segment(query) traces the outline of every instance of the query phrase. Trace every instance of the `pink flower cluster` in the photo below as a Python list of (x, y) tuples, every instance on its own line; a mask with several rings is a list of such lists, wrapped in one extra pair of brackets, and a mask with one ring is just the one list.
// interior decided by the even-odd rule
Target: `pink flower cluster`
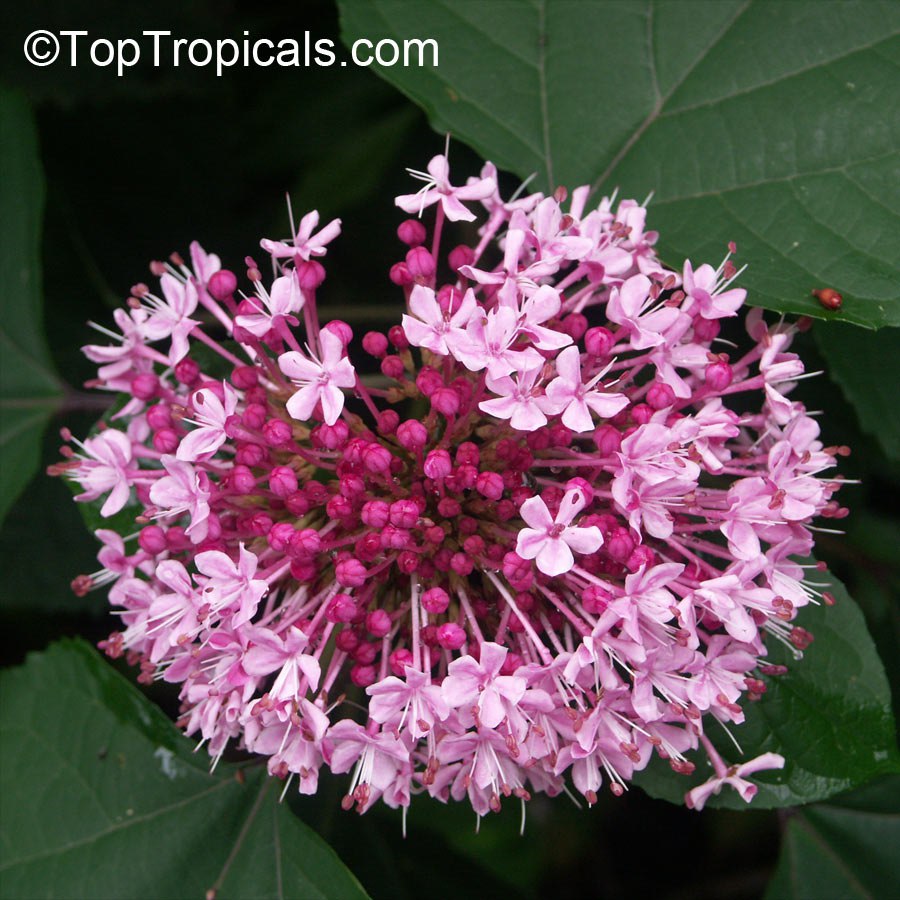
[[(248, 257), (246, 285), (194, 243), (190, 265), (177, 256), (151, 267), (160, 288), (137, 284), (107, 343), (83, 348), (100, 367), (94, 386), (125, 397), (93, 436), (64, 449), (65, 460), (54, 468), (82, 485), (81, 501), (102, 501), (102, 516), (128, 515), (121, 533), (99, 529), (101, 572), (75, 580), (78, 592), (106, 584), (122, 625), (102, 646), (141, 665), (142, 677), (181, 685), (182, 725), (218, 759), (229, 743), (267, 758), (270, 773), (314, 793), (321, 767), (352, 774), (344, 805), (364, 811), (377, 800), (405, 807), (414, 793), (469, 802), (479, 815), (499, 808), (503, 797), (562, 792), (566, 778), (592, 804), (604, 781), (617, 795), (655, 753), (684, 775), (695, 768), (684, 754), (704, 745), (716, 775), (686, 798), (695, 808), (728, 783), (749, 800), (756, 787), (740, 776), (784, 764), (774, 753), (729, 769), (708, 741), (707, 728), (743, 722), (742, 701), (759, 699), (767, 687), (766, 641), (803, 649), (812, 635), (793, 624), (798, 609), (822, 595), (793, 558), (811, 553), (811, 519), (846, 514), (831, 497), (840, 482), (825, 475), (846, 448), (822, 447), (817, 424), (789, 394), (804, 367), (789, 348), (798, 324), (767, 324), (758, 310), (747, 315), (750, 349), (735, 353), (718, 331), (746, 300), (731, 262), (670, 270), (657, 257), (641, 204), (605, 199), (588, 208), (589, 188), (502, 200), (491, 164), (465, 186), (451, 186), (447, 159), (432, 159), (422, 192), (396, 199), (406, 213), (434, 215), (431, 233), (414, 217), (397, 228), (406, 254), (389, 272), (407, 302), (402, 324), (360, 340), (374, 374), (360, 375), (348, 355), (355, 334), (343, 321), (320, 322), (317, 306), (328, 245), (341, 232), (339, 219), (322, 227), (310, 212), (288, 240), (263, 240), (273, 276)], [(447, 249), (447, 222), (471, 222), (484, 210), (474, 241)]]

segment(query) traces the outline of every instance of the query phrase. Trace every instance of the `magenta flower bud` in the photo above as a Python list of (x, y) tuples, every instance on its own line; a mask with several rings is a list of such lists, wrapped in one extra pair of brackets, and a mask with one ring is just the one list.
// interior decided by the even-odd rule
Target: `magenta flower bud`
[(460, 308), (462, 304), (463, 294), (452, 285), (446, 284), (440, 287), (436, 292), (436, 299), (443, 314), (448, 317), (453, 316)]
[(141, 400), (147, 401), (151, 399), (157, 394), (159, 387), (159, 381), (156, 375), (148, 372), (139, 374), (132, 379), (130, 385), (130, 389), (133, 396)]
[(358, 560), (351, 557), (338, 562), (335, 567), (335, 575), (339, 584), (344, 587), (361, 587), (366, 581), (367, 571), (364, 565)]
[(326, 611), (326, 616), (327, 620), (333, 623), (350, 623), (355, 617), (358, 610), (355, 600), (349, 595), (345, 593), (338, 593), (331, 600)]
[(163, 552), (168, 548), (167, 539), (165, 531), (159, 525), (150, 525), (144, 527), (140, 532), (138, 538), (138, 543), (142, 550), (154, 556)]
[(474, 488), (478, 477), (478, 469), (473, 465), (460, 465), (453, 474), (456, 490), (470, 490)]
[(291, 555), (303, 558), (317, 555), (321, 549), (321, 538), (316, 530), (309, 528), (294, 531), (290, 539), (290, 547)]
[(484, 539), (478, 535), (474, 535), (466, 538), (463, 542), (463, 550), (471, 557), (481, 557), (485, 552), (486, 545)]
[(478, 492), (487, 499), (495, 501), (500, 499), (504, 490), (503, 478), (497, 472), (481, 472), (476, 479), (475, 487)]
[(200, 367), (193, 359), (186, 357), (176, 364), (174, 371), (176, 379), (182, 384), (189, 386), (195, 384), (200, 376)]
[(377, 678), (376, 670), (374, 666), (370, 665), (357, 664), (350, 668), (350, 676), (351, 680), (357, 687), (364, 688), (374, 684)]
[(254, 535), (261, 536), (266, 536), (273, 525), (273, 521), (271, 517), (265, 513), (261, 512), (257, 512), (252, 515), (248, 523), (249, 529)]
[(227, 269), (220, 269), (211, 276), (207, 283), (207, 290), (211, 297), (218, 301), (223, 301), (232, 296), (237, 288), (238, 281), (235, 273)]
[(242, 416), (228, 417), (231, 419), (236, 419), (249, 429), (254, 430), (262, 429), (268, 417), (268, 413), (266, 407), (260, 404), (249, 404), (246, 407)]
[(374, 331), (369, 331), (364, 336), (362, 342), (363, 349), (369, 354), (375, 358), (380, 359), (384, 357), (388, 350), (389, 344), (387, 337), (382, 333)]
[(456, 273), (462, 266), (471, 265), (474, 261), (475, 257), (473, 248), (467, 245), (459, 245), (448, 253), (448, 263), (452, 271)]
[(413, 278), (409, 271), (407, 264), (404, 262), (397, 262), (391, 268), (389, 274), (390, 281), (397, 286), (402, 287), (406, 287), (413, 283)]
[(445, 649), (454, 650), (460, 649), (466, 641), (466, 632), (458, 625), (454, 623), (446, 623), (438, 628), (435, 635), (437, 644)]
[(452, 569), (457, 575), (464, 576), (470, 575), (474, 568), (473, 561), (464, 553), (458, 552), (452, 556), (450, 564)]
[(449, 453), (445, 450), (433, 450), (426, 456), (423, 468), (426, 476), (431, 479), (437, 481), (441, 480), (449, 476), (452, 470), (452, 462)]
[(304, 483), (303, 489), (310, 505), (314, 507), (323, 505), (327, 500), (329, 495), (326, 487), (315, 479)]
[(305, 291), (314, 291), (324, 282), (326, 275), (324, 267), (318, 262), (314, 260), (310, 260), (306, 261), (300, 260), (296, 265), (295, 269), (300, 287)]
[(397, 229), (397, 235), (399, 239), (409, 247), (415, 247), (419, 246), (425, 242), (427, 235), (426, 227), (419, 220), (413, 219), (407, 219), (400, 224)]
[(171, 526), (165, 533), (167, 548), (170, 552), (179, 552), (187, 548), (192, 546), (193, 543), (190, 538), (186, 535), (185, 530), (182, 526)]
[(378, 655), (378, 648), (374, 643), (366, 641), (361, 641), (353, 652), (353, 657), (359, 662), (364, 665), (368, 665), (372, 663)]
[(399, 678), (405, 677), (405, 668), (413, 665), (414, 660), (411, 652), (406, 649), (398, 649), (389, 655), (389, 664), (392, 674)]
[(255, 366), (238, 366), (233, 369), (231, 376), (231, 381), (235, 388), (242, 390), (246, 390), (255, 386), (258, 384), (258, 372)]
[(365, 626), (368, 632), (375, 637), (382, 638), (390, 632), (392, 625), (391, 617), (384, 609), (376, 609), (367, 614), (365, 621)]
[(382, 374), (389, 378), (397, 380), (402, 380), (405, 372), (405, 368), (401, 359), (395, 355), (391, 355), (382, 359), (380, 367)]
[(341, 495), (351, 500), (360, 497), (365, 493), (366, 485), (364, 479), (357, 475), (353, 474), (341, 475), (339, 482), (339, 491)]
[(598, 585), (590, 585), (582, 591), (582, 602), (587, 612), (591, 614), (598, 615), (605, 611), (612, 597), (610, 592)]
[(353, 514), (353, 503), (345, 497), (339, 496), (333, 496), (326, 502), (326, 512), (330, 519), (341, 521), (349, 519)]
[(400, 351), (408, 349), (409, 345), (408, 339), (402, 327), (398, 325), (393, 325), (388, 331), (388, 338), (391, 345)]
[(273, 525), (266, 537), (270, 547), (278, 552), (285, 552), (288, 548), (295, 531), (291, 524), (284, 522), (280, 522)]
[(460, 405), (460, 399), (456, 392), (450, 388), (442, 387), (433, 392), (430, 396), (431, 407), (437, 412), (445, 416), (453, 416), (459, 411)]
[(341, 420), (337, 420), (332, 426), (323, 423), (315, 427), (311, 433), (311, 439), (317, 447), (329, 450), (340, 450), (345, 446), (349, 438), (349, 429), (346, 423)]
[(390, 451), (385, 447), (379, 444), (372, 443), (362, 452), (362, 461), (366, 470), (375, 474), (384, 474), (389, 472), (392, 457)]
[(297, 490), (298, 484), (296, 474), (293, 469), (286, 466), (279, 466), (272, 469), (269, 475), (269, 488), (276, 496), (283, 499), (293, 494)]
[(580, 340), (587, 330), (588, 326), (588, 321), (586, 317), (580, 313), (571, 313), (560, 320), (558, 329), (564, 333), (569, 335), (575, 341)]
[(390, 504), (384, 501), (378, 500), (374, 500), (364, 504), (360, 513), (363, 523), (373, 528), (380, 529), (384, 527), (390, 520)]
[(435, 392), (444, 386), (443, 378), (432, 368), (423, 366), (416, 377), (416, 384), (420, 392), (426, 397), (431, 397)]
[(443, 497), (438, 504), (438, 511), (441, 516), (448, 519), (452, 519), (461, 515), (461, 504), (456, 500), (449, 497)]
[(404, 550), (397, 556), (397, 565), (401, 572), (408, 575), (418, 571), (421, 560), (417, 553), (411, 550)]
[(172, 428), (160, 428), (153, 436), (152, 441), (154, 449), (165, 454), (171, 454), (176, 451), (180, 443), (180, 437), (176, 431)]
[(251, 471), (247, 466), (238, 464), (234, 466), (230, 474), (229, 481), (230, 485), (235, 492), (242, 495), (246, 495), (255, 491), (256, 487), (256, 479)]
[(350, 325), (341, 320), (331, 320), (322, 327), (322, 331), (327, 331), (337, 336), (344, 346), (345, 350), (353, 339), (353, 331)]
[(172, 425), (172, 418), (170, 408), (163, 403), (159, 403), (147, 409), (146, 416), (147, 422), (151, 429), (156, 430)]
[(659, 410), (667, 408), (673, 405), (675, 401), (675, 395), (673, 389), (667, 384), (659, 382), (652, 385), (646, 394), (646, 403), (654, 410)]
[(505, 577), (516, 590), (526, 590), (530, 587), (533, 580), (532, 564), (518, 556), (513, 550), (504, 555), (502, 563), (502, 570)]
[(428, 439), (428, 432), (424, 425), (417, 420), (411, 419), (403, 422), (399, 425), (396, 431), (397, 438), (400, 444), (407, 450), (411, 452), (417, 452), (422, 450), (426, 444)]
[(721, 325), (718, 319), (705, 319), (698, 317), (693, 321), (693, 330), (695, 341), (702, 343), (709, 343), (719, 335)]
[(423, 608), (429, 613), (433, 615), (439, 615), (444, 613), (448, 608), (450, 599), (448, 593), (443, 589), (439, 587), (435, 587), (429, 589), (422, 594), (420, 602)]
[(408, 530), (399, 528), (391, 524), (387, 524), (381, 531), (379, 537), (381, 546), (385, 549), (402, 550), (408, 548), (410, 541), (410, 534)]
[(638, 425), (642, 425), (646, 424), (651, 420), (654, 410), (647, 403), (640, 403), (631, 408), (631, 416), (634, 422)]
[(606, 550), (609, 556), (617, 562), (622, 563), (626, 562), (631, 556), (635, 548), (635, 543), (628, 530), (618, 526), (610, 535), (606, 542)]
[(271, 419), (263, 425), (262, 431), (267, 444), (272, 447), (280, 447), (285, 445), (291, 441), (292, 437), (292, 427), (280, 419)]
[(430, 281), (434, 276), (436, 269), (434, 258), (428, 250), (421, 246), (410, 249), (406, 255), (406, 263), (409, 273), (415, 281), (422, 283)]
[(419, 510), (417, 504), (410, 500), (402, 499), (392, 503), (390, 506), (390, 519), (391, 523), (399, 528), (409, 529), (414, 527), (417, 523), (419, 518)]
[(285, 499), (285, 507), (292, 516), (301, 517), (307, 513), (309, 509), (309, 502), (305, 494), (301, 491), (298, 491)]
[(504, 522), (508, 521), (517, 515), (518, 509), (514, 503), (508, 499), (502, 499), (497, 503), (496, 512), (499, 519)]
[(266, 457), (266, 450), (260, 445), (247, 443), (239, 446), (235, 455), (235, 462), (252, 468), (260, 465)]
[(500, 670), (500, 674), (505, 676), (512, 675), (524, 664), (524, 661), (520, 654), (512, 652), (507, 655), (507, 656)]
[(655, 553), (651, 548), (646, 545), (639, 545), (633, 552), (627, 561), (626, 566), (630, 572), (636, 572), (643, 567), (649, 569), (657, 564), (657, 558)]
[(400, 416), (394, 409), (388, 409), (378, 415), (377, 426), (378, 433), (384, 436), (389, 436), (395, 433), (400, 421)]
[(719, 392), (724, 390), (731, 385), (733, 378), (733, 371), (731, 366), (726, 362), (721, 360), (707, 365), (704, 375), (706, 384), (712, 391)]
[(607, 356), (615, 343), (615, 338), (610, 330), (602, 326), (588, 329), (584, 337), (585, 348), (588, 354), (601, 359)]
[(583, 478), (577, 476), (568, 480), (565, 485), (566, 492), (573, 490), (577, 490), (581, 493), (585, 500), (585, 506), (592, 502), (594, 495), (593, 487)]
[(357, 634), (351, 630), (344, 629), (339, 632), (335, 639), (335, 643), (338, 649), (351, 655), (359, 645), (360, 640)]
[(460, 465), (478, 466), (480, 461), (480, 452), (477, 445), (470, 441), (466, 441), (459, 444), (455, 453), (455, 462)]
[(610, 456), (621, 449), (622, 435), (618, 429), (609, 424), (598, 427), (593, 434), (593, 438), (595, 445), (602, 456)]
[(429, 543), (436, 545), (440, 545), (444, 541), (446, 534), (444, 530), (437, 524), (426, 529), (424, 533), (425, 540)]

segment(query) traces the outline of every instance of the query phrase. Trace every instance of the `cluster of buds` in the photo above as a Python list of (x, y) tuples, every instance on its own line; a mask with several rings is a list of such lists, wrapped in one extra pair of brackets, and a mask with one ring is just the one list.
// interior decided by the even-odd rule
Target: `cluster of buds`
[[(655, 753), (684, 775), (695, 768), (685, 754), (704, 746), (715, 776), (685, 798), (696, 809), (727, 783), (749, 800), (757, 788), (741, 776), (785, 763), (775, 753), (728, 767), (705, 734), (709, 723), (737, 724), (781, 668), (767, 663), (765, 642), (782, 641), (798, 654), (812, 637), (793, 623), (799, 608), (825, 597), (795, 559), (811, 553), (811, 519), (846, 514), (831, 497), (840, 482), (822, 476), (846, 449), (822, 447), (817, 424), (789, 394), (804, 368), (790, 347), (796, 324), (767, 324), (757, 309), (746, 316), (749, 350), (730, 354), (718, 331), (746, 300), (732, 261), (672, 271), (657, 258), (642, 204), (605, 198), (588, 209), (589, 188), (501, 199), (492, 164), (462, 187), (451, 186), (446, 156), (431, 160), (422, 190), (395, 200), (410, 217), (396, 231), (405, 251), (388, 276), (406, 298), (402, 324), (356, 338), (348, 323), (320, 320), (317, 303), (326, 274), (322, 261), (341, 224), (309, 212), (286, 240), (262, 240), (273, 270), (270, 278), (248, 257), (246, 284), (194, 243), (189, 266), (178, 255), (150, 267), (160, 286), (136, 285), (106, 344), (83, 348), (100, 367), (94, 387), (125, 396), (90, 438), (70, 441), (55, 472), (73, 478), (105, 517), (128, 518), (127, 528), (99, 530), (101, 571), (75, 580), (77, 592), (105, 585), (123, 626), (101, 646), (140, 665), (141, 677), (180, 684), (181, 725), (218, 759), (229, 745), (266, 757), (270, 774), (315, 793), (321, 767), (352, 775), (343, 806), (365, 811), (379, 798), (392, 807), (408, 805), (412, 794), (467, 801), (482, 816), (507, 798), (563, 791), (567, 777), (590, 805), (604, 782), (618, 796)], [(349, 356), (350, 347), (368, 354), (370, 374), (359, 375)], [(475, 238), (448, 250), (445, 235), (452, 226)]]

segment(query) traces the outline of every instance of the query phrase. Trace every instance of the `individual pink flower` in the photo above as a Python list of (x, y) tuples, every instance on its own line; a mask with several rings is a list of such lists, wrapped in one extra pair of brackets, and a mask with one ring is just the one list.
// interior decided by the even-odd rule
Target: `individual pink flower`
[(208, 458), (216, 452), (227, 439), (225, 428), (228, 420), (235, 412), (239, 396), (228, 383), (223, 381), (222, 386), (224, 401), (220, 400), (216, 392), (207, 388), (196, 391), (190, 396), (195, 418), (184, 420), (197, 426), (182, 439), (175, 454), (178, 460), (190, 462)]
[(235, 324), (259, 338), (263, 338), (280, 321), (286, 321), (292, 324), (298, 324), (294, 314), (302, 309), (305, 302), (294, 269), (275, 279), (269, 292), (258, 285), (258, 296), (250, 298), (247, 302), (256, 307), (258, 312), (239, 315), (235, 317)]
[(198, 323), (190, 317), (197, 308), (199, 298), (196, 287), (192, 279), (182, 281), (165, 272), (159, 279), (165, 300), (148, 293), (142, 297), (142, 305), (148, 310), (149, 315), (142, 328), (149, 340), (156, 341), (171, 337), (171, 347), (168, 357), (171, 364), (176, 365), (188, 352), (189, 346), (188, 335)]
[(602, 418), (611, 418), (627, 406), (629, 401), (625, 395), (618, 393), (609, 393), (593, 389), (606, 372), (600, 371), (585, 383), (582, 374), (579, 348), (572, 346), (563, 350), (556, 358), (557, 377), (547, 385), (547, 395), (562, 411), (562, 421), (565, 426), (577, 432), (587, 432), (595, 427), (591, 413), (592, 411)]
[(779, 754), (768, 752), (742, 764), (725, 767), (724, 763), (721, 764), (721, 772), (717, 771), (716, 775), (708, 781), (688, 792), (685, 797), (685, 805), (689, 808), (701, 811), (711, 796), (720, 794), (721, 788), (727, 785), (737, 790), (742, 799), (749, 803), (758, 791), (758, 787), (744, 778), (744, 776), (767, 770), (782, 769), (786, 760)]
[(344, 346), (340, 338), (331, 331), (324, 330), (320, 332), (321, 358), (308, 358), (298, 351), (290, 351), (279, 356), (278, 363), (283, 373), (301, 388), (287, 402), (286, 407), (289, 414), (297, 420), (306, 421), (310, 419), (317, 404), (321, 403), (324, 420), (327, 425), (334, 425), (341, 413), (344, 403), (344, 395), (340, 389), (354, 387), (356, 383), (356, 373), (348, 358), (344, 354)]
[(725, 290), (726, 284), (719, 281), (720, 273), (708, 264), (701, 265), (695, 272), (690, 261), (685, 259), (683, 274), (683, 287), (685, 294), (696, 302), (703, 317), (707, 319), (714, 319), (735, 315), (738, 308), (743, 304), (746, 297), (746, 290), (742, 289)]
[(565, 493), (555, 518), (551, 514), (544, 500), (539, 495), (525, 501), (520, 508), (520, 514), (527, 526), (519, 531), (515, 552), (524, 559), (534, 559), (539, 570), (547, 575), (555, 576), (569, 571), (574, 564), (574, 553), (587, 554), (596, 552), (603, 543), (602, 533), (597, 526), (580, 527), (571, 524), (578, 513), (583, 509), (587, 502), (583, 490), (575, 488)]
[(303, 652), (309, 644), (308, 636), (299, 628), (291, 625), (282, 636), (268, 628), (254, 627), (247, 632), (251, 642), (243, 657), (242, 666), (249, 675), (260, 677), (278, 671), (278, 675), (267, 693), (276, 702), (292, 702), (302, 695), (299, 688), (304, 678), (313, 692), (318, 689), (321, 669), (318, 660), (313, 656)]
[(652, 302), (650, 298), (651, 282), (645, 275), (635, 275), (624, 282), (620, 288), (613, 288), (607, 306), (607, 315), (610, 320), (625, 327), (629, 332), (631, 346), (636, 350), (646, 349), (662, 344), (665, 340), (664, 334), (683, 314), (677, 309)]
[(392, 675), (366, 688), (366, 692), (370, 697), (369, 714), (374, 721), (391, 726), (397, 731), (407, 730), (415, 740), (431, 732), (436, 721), (444, 721), (451, 711), (443, 697), (441, 687), (433, 683), (430, 676), (410, 666), (404, 668), (405, 680)]
[(296, 233), (289, 241), (281, 241), (262, 239), (259, 245), (276, 259), (298, 257), (306, 262), (312, 257), (323, 257), (327, 251), (327, 245), (339, 235), (341, 230), (341, 219), (334, 219), (317, 232), (315, 230), (319, 222), (319, 213), (313, 209), (302, 218)]
[(241, 543), (238, 549), (238, 558), (236, 562), (228, 555), (218, 550), (200, 552), (195, 558), (195, 564), (199, 572), (206, 576), (203, 594), (217, 612), (231, 611), (230, 623), (232, 628), (236, 628), (250, 620), (256, 612), (260, 600), (268, 590), (268, 583), (265, 579), (255, 578), (258, 566), (258, 558)]
[(478, 724), (489, 729), (496, 728), (508, 713), (508, 709), (515, 706), (522, 699), (528, 684), (521, 676), (500, 674), (508, 652), (507, 648), (491, 642), (481, 643), (478, 661), (470, 656), (461, 657), (450, 663), (447, 674), (441, 685), (442, 697), (451, 709), (476, 710)]
[(517, 314), (507, 307), (499, 307), (485, 314), (481, 313), (475, 315), (467, 326), (465, 338), (453, 343), (452, 354), (471, 371), (478, 372), (486, 369), (490, 377), (499, 378), (514, 372), (541, 364), (543, 359), (537, 351), (529, 346), (524, 349), (513, 349), (520, 334)]
[(465, 293), (459, 306), (452, 314), (444, 312), (436, 300), (434, 290), (418, 284), (413, 286), (409, 300), (410, 315), (404, 314), (402, 318), (402, 328), (412, 346), (423, 347), (434, 353), (445, 356), (452, 354), (451, 348), (466, 338), (465, 328), (479, 309), (473, 292), (469, 290)]
[(81, 446), (84, 453), (75, 469), (71, 470), (71, 477), (82, 485), (85, 491), (76, 496), (76, 500), (84, 502), (93, 501), (103, 494), (110, 492), (100, 510), (102, 517), (110, 517), (120, 511), (128, 501), (130, 493), (130, 477), (128, 469), (133, 457), (132, 443), (128, 437), (116, 429), (106, 429), (92, 438), (85, 439)]
[(513, 376), (506, 375), (499, 378), (493, 378), (488, 374), (486, 381), (487, 387), (498, 396), (479, 403), (479, 410), (501, 419), (508, 419), (512, 428), (525, 432), (535, 431), (548, 423), (547, 415), (559, 412), (561, 406), (559, 402), (546, 395), (540, 387), (539, 381), (543, 368), (541, 364), (530, 368), (523, 369)]
[(157, 509), (156, 516), (178, 517), (188, 513), (191, 521), (185, 532), (194, 543), (200, 543), (206, 538), (210, 511), (209, 503), (210, 495), (206, 473), (187, 462), (181, 461), (170, 455), (162, 455), (161, 461), (167, 474), (154, 482), (150, 489), (150, 500)]
[(428, 164), (426, 173), (411, 169), (408, 170), (413, 177), (425, 182), (425, 186), (415, 194), (399, 196), (395, 198), (395, 204), (408, 214), (421, 215), (425, 208), (435, 203), (440, 203), (444, 213), (450, 221), (473, 221), (475, 216), (461, 201), (483, 200), (492, 196), (496, 187), (496, 182), (491, 176), (472, 181), (464, 186), (453, 187), (449, 181), (449, 164), (446, 155), (435, 155)]

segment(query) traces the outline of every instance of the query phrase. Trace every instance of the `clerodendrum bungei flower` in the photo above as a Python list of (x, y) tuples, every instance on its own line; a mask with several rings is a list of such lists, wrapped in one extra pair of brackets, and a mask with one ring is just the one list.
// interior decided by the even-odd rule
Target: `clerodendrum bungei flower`
[[(380, 375), (360, 376), (348, 351), (360, 349), (346, 322), (321, 322), (317, 306), (328, 245), (341, 231), (337, 219), (320, 229), (313, 211), (287, 241), (263, 239), (273, 276), (249, 259), (246, 285), (195, 243), (190, 267), (179, 257), (152, 266), (161, 288), (137, 285), (107, 344), (84, 348), (100, 366), (96, 387), (127, 396), (103, 424), (54, 468), (83, 486), (77, 500), (99, 503), (103, 517), (132, 514), (138, 524), (121, 534), (100, 530), (102, 571), (75, 580), (79, 591), (106, 584), (123, 627), (102, 644), (107, 653), (141, 663), (142, 676), (181, 685), (182, 726), (218, 759), (228, 744), (268, 757), (269, 772), (314, 793), (322, 766), (351, 776), (345, 807), (406, 806), (414, 793), (469, 801), (479, 815), (498, 809), (504, 797), (561, 792), (567, 778), (591, 804), (604, 781), (617, 795), (655, 753), (684, 775), (693, 771), (685, 753), (705, 746), (716, 777), (687, 796), (694, 808), (728, 784), (749, 800), (756, 788), (742, 776), (785, 763), (774, 753), (728, 767), (709, 742), (707, 727), (742, 723), (742, 703), (758, 699), (780, 667), (767, 664), (766, 642), (781, 641), (801, 650), (812, 637), (793, 620), (819, 593), (794, 558), (810, 554), (812, 518), (845, 515), (832, 496), (840, 482), (825, 474), (846, 449), (821, 446), (818, 425), (789, 394), (804, 366), (788, 348), (798, 325), (747, 315), (750, 349), (729, 356), (716, 336), (745, 300), (732, 261), (671, 271), (656, 257), (641, 205), (605, 199), (589, 210), (586, 190), (502, 201), (491, 165), (467, 185), (453, 187), (444, 156), (431, 160), (427, 190), (397, 199), (403, 210), (435, 217), (431, 238), (418, 218), (402, 222), (397, 234), (408, 250), (389, 275), (407, 301), (401, 325), (362, 336), (361, 349), (380, 364)], [(475, 246), (444, 247), (448, 222), (473, 219), (485, 209)]]

